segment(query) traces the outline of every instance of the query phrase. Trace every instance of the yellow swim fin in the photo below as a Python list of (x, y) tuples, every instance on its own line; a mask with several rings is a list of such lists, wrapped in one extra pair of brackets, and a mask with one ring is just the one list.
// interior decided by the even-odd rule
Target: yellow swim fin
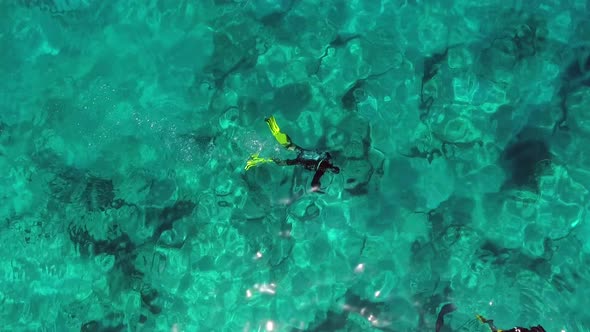
[(488, 328), (489, 327), (491, 332), (503, 332), (503, 330), (495, 328), (494, 324), (493, 326), (493, 321), (488, 320), (484, 317), (482, 315), (476, 314), (476, 318), (482, 323), (484, 324), (488, 324)]
[(259, 154), (257, 153), (252, 155), (251, 155), (246, 164), (245, 169), (245, 170), (249, 170), (251, 168), (260, 164), (266, 163), (273, 162), (273, 159), (268, 158), (264, 158), (258, 157)]
[(266, 123), (267, 123), (272, 134), (274, 136), (278, 143), (287, 148), (291, 147), (293, 145), (291, 140), (289, 136), (285, 133), (281, 132), (279, 127), (274, 116), (270, 116), (270, 117), (265, 119)]

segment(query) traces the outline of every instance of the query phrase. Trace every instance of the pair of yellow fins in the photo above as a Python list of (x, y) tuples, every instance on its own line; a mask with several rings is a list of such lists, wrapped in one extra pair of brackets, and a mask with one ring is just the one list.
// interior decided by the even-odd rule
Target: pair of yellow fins
[[(278, 125), (274, 116), (267, 117), (265, 120), (273, 136), (277, 141), (281, 145), (286, 148), (290, 148), (293, 144), (289, 136), (281, 131)], [(274, 162), (273, 158), (265, 158), (259, 157), (259, 152), (251, 155), (246, 164), (245, 170), (249, 170), (251, 168), (261, 164)]]

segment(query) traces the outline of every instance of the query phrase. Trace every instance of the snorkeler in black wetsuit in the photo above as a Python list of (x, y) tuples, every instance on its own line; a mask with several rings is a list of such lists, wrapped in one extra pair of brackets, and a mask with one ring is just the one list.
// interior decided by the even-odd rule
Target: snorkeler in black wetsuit
[(297, 152), (296, 158), (283, 160), (276, 158), (262, 158), (255, 154), (251, 156), (246, 165), (245, 170), (262, 163), (274, 162), (276, 164), (282, 166), (291, 166), (296, 165), (303, 166), (306, 170), (315, 171), (311, 185), (314, 192), (320, 192), (320, 178), (328, 171), (338, 175), (340, 168), (331, 163), (331, 154), (327, 152), (320, 152), (304, 149), (293, 143), (290, 137), (281, 131), (276, 122), (274, 116), (264, 119), (268, 125), (271, 132), (275, 138), (282, 146), (288, 150)]
[(546, 332), (544, 328), (540, 325), (539, 325), (532, 327), (526, 328), (520, 327), (516, 327), (509, 329), (499, 329), (494, 325), (493, 320), (489, 320), (480, 315), (476, 315), (477, 319), (481, 322), (485, 324), (488, 324), (489, 327), (492, 332)]

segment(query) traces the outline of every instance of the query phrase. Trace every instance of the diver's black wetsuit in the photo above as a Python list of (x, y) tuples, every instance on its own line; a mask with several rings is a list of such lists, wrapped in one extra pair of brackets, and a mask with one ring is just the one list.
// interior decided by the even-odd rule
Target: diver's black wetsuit
[(286, 166), (291, 166), (296, 165), (303, 166), (306, 170), (315, 171), (311, 184), (313, 191), (319, 191), (321, 185), (320, 180), (327, 170), (338, 175), (340, 168), (332, 164), (330, 153), (326, 152), (321, 153), (316, 151), (306, 150), (292, 143), (287, 149), (290, 150), (294, 150), (298, 153), (296, 158), (283, 160), (275, 158), (272, 159), (277, 165)]
[(540, 325), (539, 325), (532, 327), (526, 328), (520, 327), (516, 327), (509, 329), (499, 329), (494, 325), (493, 320), (489, 320), (484, 318), (484, 317), (478, 315), (478, 319), (482, 322), (486, 324), (488, 324), (489, 327), (492, 332), (499, 332), (497, 331), (506, 332), (546, 332), (546, 330)]
[(506, 330), (496, 330), (494, 331), (511, 332), (546, 332), (544, 328), (542, 326), (538, 325), (538, 326), (527, 328), (520, 327), (516, 327)]
[(538, 325), (538, 326), (528, 328), (530, 329), (520, 327), (516, 327), (508, 330), (503, 330), (503, 332), (546, 332), (544, 328), (542, 326)]
[(276, 158), (272, 158), (271, 160), (278, 165), (285, 166), (290, 166), (297, 165), (302, 166), (308, 170), (315, 171), (315, 173), (311, 183), (313, 191), (320, 192), (320, 178), (328, 171), (337, 174), (340, 172), (340, 168), (331, 163), (331, 156), (329, 153), (303, 149), (292, 141), (288, 134), (282, 133), (273, 115), (264, 120), (268, 125), (271, 132), (277, 141), (286, 149), (290, 151), (295, 151), (298, 156), (294, 159), (288, 159), (284, 160)]

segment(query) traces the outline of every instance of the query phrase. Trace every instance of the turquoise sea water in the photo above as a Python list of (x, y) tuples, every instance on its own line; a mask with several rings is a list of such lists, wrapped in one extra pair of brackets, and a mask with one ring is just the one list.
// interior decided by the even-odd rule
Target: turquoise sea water
[[(480, 313), (501, 329), (542, 325), (546, 331), (590, 332), (590, 227), (588, 218), (590, 177), (590, 5), (587, 1), (253, 0), (153, 0), (143, 1), (51, 0), (0, 1), (0, 294), (0, 331), (421, 331), (491, 331), (475, 317)], [(332, 154), (330, 162), (341, 169), (338, 174), (327, 172), (321, 179), (321, 192), (312, 191), (313, 171), (300, 166), (281, 166), (270, 160), (245, 171), (249, 157), (290, 159), (298, 154), (282, 148), (269, 131), (264, 119), (272, 115), (297, 146)]]

